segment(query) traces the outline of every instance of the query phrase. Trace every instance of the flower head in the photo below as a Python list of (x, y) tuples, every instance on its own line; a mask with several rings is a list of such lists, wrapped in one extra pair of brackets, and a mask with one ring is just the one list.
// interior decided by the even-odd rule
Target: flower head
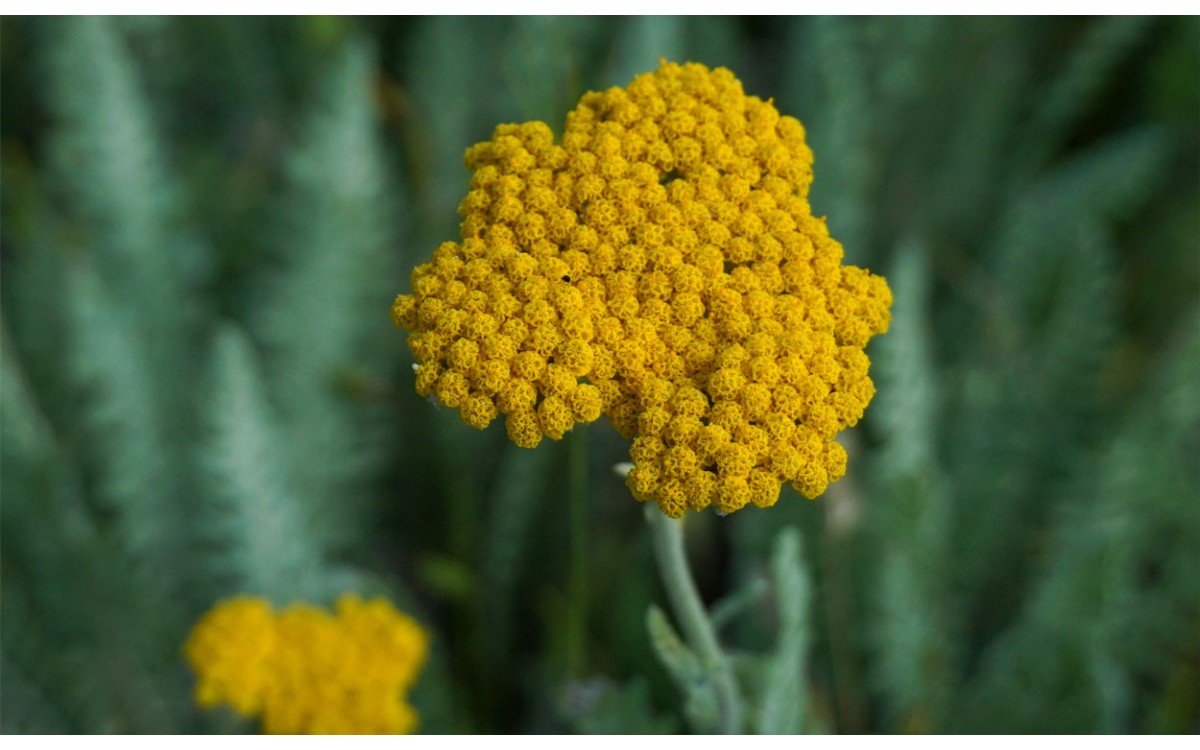
[(846, 454), (833, 438), (857, 422), (874, 392), (863, 346), (888, 327), (891, 295), (884, 278), (842, 263), (842, 248), (808, 206), (812, 159), (800, 121), (779, 114), (771, 102), (747, 95), (730, 70), (663, 62), (658, 71), (637, 76), (627, 87), (586, 94), (571, 114), (558, 144), (544, 122), (497, 126), (492, 139), (467, 149), (466, 164), (475, 174), (460, 208), (462, 241), (444, 243), (412, 273), (412, 292), (396, 298), (392, 320), (409, 331), (408, 343), (418, 361), (417, 391), (459, 411), (464, 422), (481, 429), (503, 415), (510, 439), (529, 448), (603, 414), (632, 444), (628, 484), (637, 499), (654, 501), (671, 517), (712, 505), (724, 512), (774, 504), (784, 481), (812, 499), (845, 473)]
[(236, 597), (219, 603), (197, 623), (185, 647), (185, 655), (197, 675), (196, 703), (207, 708), (224, 703), (245, 717), (261, 717), (264, 732), (282, 734), (409, 733), (417, 726), (417, 713), (404, 699), (428, 655), (428, 638), (422, 627), (381, 598), (365, 602), (353, 594), (340, 597), (333, 613), (299, 603), (275, 614), (267, 600), (255, 597)]

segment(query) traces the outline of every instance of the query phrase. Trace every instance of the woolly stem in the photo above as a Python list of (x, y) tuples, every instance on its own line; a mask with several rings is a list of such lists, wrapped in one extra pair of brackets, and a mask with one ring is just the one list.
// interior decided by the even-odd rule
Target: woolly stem
[(688, 563), (684, 542), (682, 521), (669, 518), (651, 504), (647, 504), (645, 514), (652, 531), (654, 548), (662, 581), (673, 611), (688, 644), (697, 654), (710, 677), (716, 693), (720, 712), (719, 730), (725, 734), (739, 734), (742, 730), (742, 700), (730, 661), (721, 648), (714, 628), (698, 592)]
[(582, 677), (586, 668), (586, 631), (588, 600), (588, 498), (587, 485), (588, 463), (586, 431), (581, 429), (571, 430), (569, 437), (570, 535), (568, 642), (568, 674), (577, 680)]

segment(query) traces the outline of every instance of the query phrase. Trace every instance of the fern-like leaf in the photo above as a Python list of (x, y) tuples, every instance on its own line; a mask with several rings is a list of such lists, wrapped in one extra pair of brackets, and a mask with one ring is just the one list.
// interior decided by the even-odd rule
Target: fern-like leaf
[(794, 734), (804, 731), (804, 719), (807, 707), (806, 675), (807, 655), (810, 639), (809, 609), (811, 586), (803, 560), (801, 536), (797, 530), (790, 528), (780, 532), (776, 540), (772, 560), (772, 573), (779, 617), (779, 630), (776, 649), (768, 664), (761, 690), (762, 698), (758, 715), (758, 733), (763, 734)]
[(288, 185), (279, 208), (278, 247), (287, 251), (288, 262), (265, 282), (265, 294), (252, 313), (253, 330), (266, 352), (266, 380), (286, 433), (289, 470), (298, 480), (295, 488), (317, 528), (332, 541), (346, 542), (362, 520), (362, 484), (379, 455), (379, 423), (366, 420), (339, 386), (348, 379), (376, 373), (394, 337), (386, 313), (395, 291), (388, 250), (393, 242), (399, 204), (391, 202), (371, 97), (372, 56), (365, 46), (351, 43), (334, 65), (287, 169)]
[(1158, 374), (1151, 380), (1123, 426), (1097, 460), (1081, 465), (1075, 479), (1072, 504), (1053, 532), (1055, 553), (1043, 567), (1030, 602), (1014, 625), (989, 648), (957, 714), (960, 726), (1009, 731), (1082, 731), (1090, 727), (1119, 732), (1136, 731), (1129, 697), (1143, 669), (1161, 673), (1178, 655), (1162, 645), (1184, 643), (1192, 634), (1198, 612), (1193, 594), (1200, 583), (1200, 567), (1193, 554), (1200, 541), (1200, 513), (1194, 500), (1199, 489), (1191, 446), (1200, 432), (1200, 403), (1194, 398), (1194, 384), (1200, 376), (1200, 318), (1194, 310), (1185, 319), (1180, 338)]
[(154, 397), (156, 385), (144, 342), (126, 315), (122, 315), (98, 275), (86, 264), (79, 264), (69, 272), (66, 296), (71, 327), (69, 367), (80, 389), (82, 426), (90, 466), (97, 478), (97, 495), (105, 512), (112, 516), (122, 544), (136, 568), (148, 597), (161, 603), (165, 618), (184, 601), (188, 569), (184, 562), (193, 549), (190, 525), (189, 491), (182, 488), (177, 446), (166, 423), (172, 415), (161, 410)]
[(229, 576), (227, 594), (250, 593), (267, 596), (282, 605), (319, 589), (322, 549), (319, 536), (311, 532), (311, 520), (305, 516), (294, 487), (295, 478), (286, 462), (286, 436), (278, 429), (252, 346), (243, 332), (229, 324), (218, 332), (214, 347), (211, 399), (211, 434), (206, 454), (212, 492), (205, 514), (209, 531), (220, 545), (214, 562), (229, 569), (217, 572)]
[(934, 438), (940, 428), (939, 388), (930, 332), (930, 268), (922, 245), (912, 242), (899, 246), (895, 269), (888, 275), (897, 299), (890, 334), (880, 342), (874, 370), (881, 389), (872, 415), (886, 439), (880, 452), (876, 488), (882, 499), (875, 519), (882, 554), (879, 560), (875, 637), (877, 649), (876, 679), (884, 689), (892, 719), (939, 716), (955, 682), (957, 654), (953, 650), (954, 617), (948, 606), (949, 535), (953, 518)]
[(175, 358), (185, 339), (192, 300), (185, 291), (201, 277), (206, 260), (199, 248), (178, 225), (177, 184), (168, 174), (165, 151), (157, 136), (154, 114), (144, 95), (134, 62), (110, 19), (87, 17), (60, 20), (48, 25), (49, 72), (48, 104), (55, 117), (51, 152), (71, 199), (72, 210), (91, 232), (90, 251), (99, 273), (116, 297), (136, 312), (137, 326), (147, 334), (160, 366), (179, 365)]

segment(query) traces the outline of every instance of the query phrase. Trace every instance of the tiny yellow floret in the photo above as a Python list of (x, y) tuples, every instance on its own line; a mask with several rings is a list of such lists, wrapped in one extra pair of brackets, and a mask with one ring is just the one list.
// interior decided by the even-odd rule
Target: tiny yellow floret
[(784, 482), (811, 499), (846, 473), (846, 455), (835, 436), (860, 420), (874, 393), (864, 346), (889, 326), (892, 296), (884, 278), (842, 263), (843, 250), (808, 203), (813, 161), (802, 124), (756, 96), (748, 96), (729, 69), (663, 62), (657, 71), (637, 76), (627, 87), (586, 94), (571, 114), (558, 141), (544, 122), (500, 125), (490, 139), (466, 150), (465, 165), (474, 172), (469, 191), (459, 206), (461, 241), (443, 243), (412, 275), (412, 294), (400, 295), (391, 308), (393, 323), (410, 331), (408, 343), (418, 362), (415, 386), (481, 429), (502, 413), (512, 442), (529, 448), (603, 415), (632, 445), (628, 484), (636, 499), (655, 502), (670, 517), (712, 506), (723, 512), (774, 505)]
[(382, 599), (365, 601), (354, 595), (342, 595), (332, 612), (298, 603), (276, 613), (264, 598), (240, 596), (218, 603), (195, 626), (183, 650), (197, 677), (195, 699), (204, 708), (225, 704), (246, 718), (260, 718), (263, 732), (285, 734), (395, 734), (412, 732), (417, 726), (418, 714), (406, 701), (407, 694), (425, 662), (429, 649), (427, 633), (419, 624)]

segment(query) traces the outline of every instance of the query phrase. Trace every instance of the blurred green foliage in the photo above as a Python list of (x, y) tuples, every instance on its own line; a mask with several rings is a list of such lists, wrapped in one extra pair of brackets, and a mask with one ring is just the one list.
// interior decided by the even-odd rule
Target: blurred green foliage
[(1200, 719), (1200, 23), (1196, 19), (654, 19), (4, 19), (0, 28), (2, 526), (0, 530), (0, 728), (7, 732), (253, 731), (230, 715), (195, 710), (179, 648), (193, 620), (219, 598), (241, 592), (325, 602), (344, 589), (387, 596), (432, 628), (436, 651), (414, 694), (425, 732), (681, 731), (691, 698), (678, 693), (654, 649), (671, 659), (671, 624), (647, 607), (663, 602), (639, 508), (610, 469), (626, 449), (608, 426), (589, 427), (590, 552), (584, 676), (568, 678), (568, 450), (549, 444), (529, 453), (508, 445), (501, 429), (478, 433), (415, 396), (403, 336), (388, 325), (390, 298), (407, 288), (406, 271), (457, 230), (456, 205), (468, 182), (461, 152), (500, 122), (545, 119), (555, 128), (584, 90), (623, 83), (664, 56), (732, 67), (749, 89), (804, 121), (817, 159), (813, 200), (854, 262), (887, 275), (896, 297), (892, 330), (870, 346), (879, 394), (850, 440), (850, 475), (815, 503), (786, 492), (776, 508), (687, 521), (694, 570), (752, 701), (752, 726), (764, 731), (1198, 732)]

